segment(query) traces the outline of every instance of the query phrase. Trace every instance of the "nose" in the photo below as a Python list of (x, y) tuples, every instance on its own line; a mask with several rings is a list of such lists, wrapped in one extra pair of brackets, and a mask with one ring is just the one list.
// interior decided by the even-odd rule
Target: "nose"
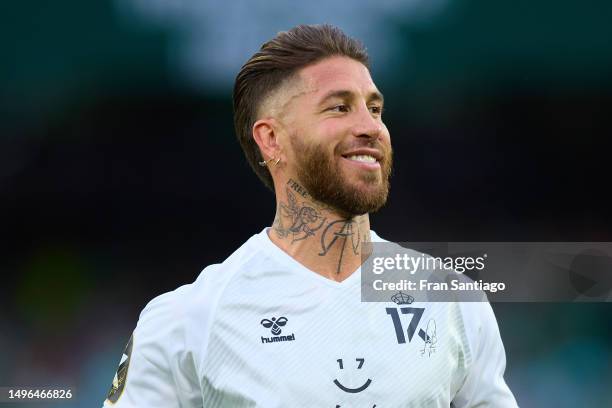
[(356, 114), (356, 121), (353, 127), (353, 135), (356, 137), (362, 137), (372, 139), (377, 139), (381, 136), (383, 127), (381, 119), (372, 114), (367, 106), (363, 105)]

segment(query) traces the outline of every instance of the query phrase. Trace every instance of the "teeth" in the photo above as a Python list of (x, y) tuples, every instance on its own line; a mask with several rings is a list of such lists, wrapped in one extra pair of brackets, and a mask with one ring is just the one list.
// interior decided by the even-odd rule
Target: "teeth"
[(373, 163), (377, 161), (373, 156), (367, 155), (354, 155), (346, 157), (350, 160), (356, 161), (363, 162)]

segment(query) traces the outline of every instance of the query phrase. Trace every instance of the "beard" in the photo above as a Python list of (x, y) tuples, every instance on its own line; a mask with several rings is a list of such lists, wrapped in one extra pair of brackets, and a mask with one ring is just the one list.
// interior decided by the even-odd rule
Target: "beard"
[(344, 218), (348, 219), (354, 216), (375, 212), (385, 204), (389, 193), (392, 164), (392, 148), (375, 141), (370, 141), (350, 148), (368, 147), (376, 148), (382, 152), (384, 156), (380, 163), (382, 172), (360, 172), (358, 181), (352, 182), (344, 174), (336, 155), (331, 155), (320, 145), (307, 145), (303, 144), (299, 135), (293, 135), (290, 140), (293, 148), (296, 153), (296, 175), (312, 198), (330, 207), (340, 213)]

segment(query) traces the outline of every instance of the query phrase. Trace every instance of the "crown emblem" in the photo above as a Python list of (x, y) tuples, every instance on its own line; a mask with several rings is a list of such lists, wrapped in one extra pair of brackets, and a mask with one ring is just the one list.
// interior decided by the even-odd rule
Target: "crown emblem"
[(395, 303), (399, 305), (408, 304), (412, 304), (414, 301), (414, 297), (411, 296), (400, 291), (391, 297), (391, 300)]

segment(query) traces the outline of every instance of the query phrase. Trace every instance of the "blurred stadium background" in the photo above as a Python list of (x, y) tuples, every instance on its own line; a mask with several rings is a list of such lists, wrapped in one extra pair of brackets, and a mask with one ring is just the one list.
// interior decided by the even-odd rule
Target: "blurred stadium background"
[[(387, 98), (386, 117), (397, 157), (389, 205), (373, 218), (373, 228), (386, 239), (405, 241), (612, 241), (610, 165), (612, 125), (612, 2), (602, 1), (375, 0), (288, 2), (283, 1), (125, 0), (90, 2), (67, 0), (60, 2), (3, 2), (0, 6), (0, 273), (0, 385), (75, 384), (78, 401), (47, 406), (100, 407), (140, 310), (152, 297), (193, 280), (204, 266), (222, 260), (250, 236), (272, 222), (274, 200), (248, 168), (232, 130), (231, 83), (241, 64), (269, 37), (296, 24), (331, 22), (364, 41), (372, 54), (374, 79)], [(522, 407), (612, 407), (612, 303), (584, 304), (494, 304), (508, 356), (506, 378)]]

